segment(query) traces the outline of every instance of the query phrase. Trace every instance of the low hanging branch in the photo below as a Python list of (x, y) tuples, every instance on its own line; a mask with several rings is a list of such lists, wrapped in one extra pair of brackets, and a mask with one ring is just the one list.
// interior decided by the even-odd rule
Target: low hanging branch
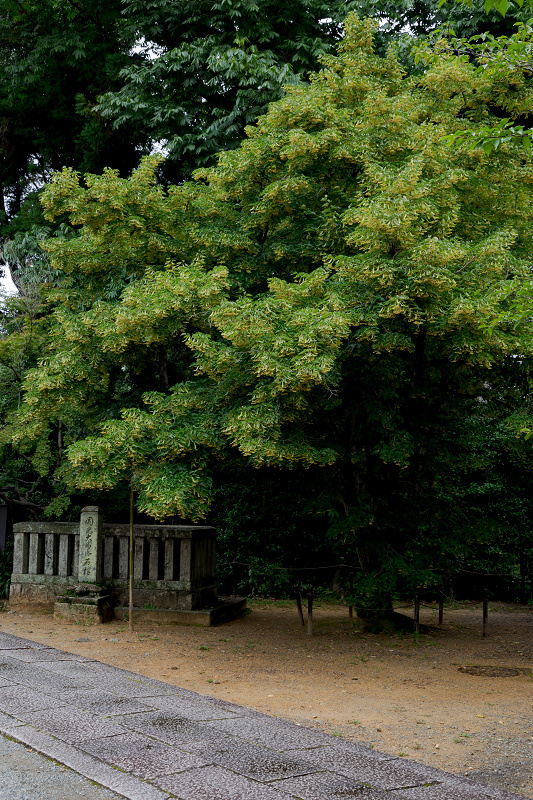
[[(4, 501), (7, 505), (22, 507), (28, 509), (35, 521), (39, 521), (40, 515), (45, 511), (44, 507), (30, 500), (28, 496), (35, 487), (37, 482), (35, 482), (24, 494), (20, 488), (15, 485), (7, 485), (0, 488), (0, 499)], [(14, 493), (15, 497), (12, 496)]]

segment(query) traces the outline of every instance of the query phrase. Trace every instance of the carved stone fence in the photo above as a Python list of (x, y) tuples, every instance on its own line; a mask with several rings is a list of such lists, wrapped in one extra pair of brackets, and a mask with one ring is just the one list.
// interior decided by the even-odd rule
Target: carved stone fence
[[(101, 510), (96, 507), (88, 507), (81, 512), (80, 524), (29, 522), (14, 524), (14, 558), (10, 594), (11, 603), (52, 603), (57, 596), (79, 583), (100, 583), (112, 590), (118, 606), (127, 605), (129, 573), (129, 525), (103, 523)], [(134, 525), (134, 606), (190, 610), (212, 607), (217, 601), (215, 574), (215, 528), (204, 526)]]

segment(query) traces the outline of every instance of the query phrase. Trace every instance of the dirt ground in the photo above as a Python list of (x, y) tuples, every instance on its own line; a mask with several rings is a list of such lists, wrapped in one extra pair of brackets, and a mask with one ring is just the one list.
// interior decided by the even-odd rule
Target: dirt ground
[[(314, 608), (314, 637), (308, 637), (297, 616), (295, 605), (289, 602), (248, 601), (249, 613), (230, 623), (210, 628), (176, 625), (138, 624), (132, 636), (123, 622), (87, 628), (54, 620), (50, 613), (13, 610), (0, 614), (0, 630), (9, 632), (213, 696), (217, 696), (301, 724), (312, 726), (398, 756), (403, 756), (533, 798), (533, 609), (495, 603), (490, 605), (488, 636), (482, 639), (482, 607), (473, 605), (445, 609), (443, 627), (437, 627), (437, 608), (422, 608), (420, 621), (430, 628), (417, 639), (411, 635), (366, 634), (359, 631), (343, 606), (322, 605)], [(517, 668), (518, 674), (508, 677), (475, 676), (458, 670), (466, 664)]]

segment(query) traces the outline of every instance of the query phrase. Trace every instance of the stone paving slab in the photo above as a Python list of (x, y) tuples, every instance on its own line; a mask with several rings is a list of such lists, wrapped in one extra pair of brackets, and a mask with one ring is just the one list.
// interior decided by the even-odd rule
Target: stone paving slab
[(127, 678), (120, 676), (114, 680), (112, 676), (97, 676), (93, 684), (97, 686), (105, 686), (107, 690), (125, 697), (142, 699), (146, 699), (161, 695), (171, 694), (173, 687), (167, 686), (166, 690), (161, 688), (148, 685), (138, 679), (138, 676)]
[(176, 687), (156, 681), (131, 673), (104, 665), (94, 661), (82, 663), (61, 660), (55, 662), (41, 663), (40, 667), (47, 672), (63, 678), (77, 681), (79, 685), (100, 687), (105, 684), (107, 690), (126, 697), (144, 697), (165, 696), (176, 693)]
[(177, 714), (181, 717), (195, 721), (209, 721), (235, 718), (236, 713), (225, 709), (219, 705), (217, 705), (200, 700), (185, 698), (179, 695), (171, 695), (169, 696), (161, 696), (151, 697), (149, 700), (151, 706), (159, 710), (171, 713)]
[(102, 662), (93, 661), (92, 666), (100, 676), (106, 675), (108, 679), (112, 679), (116, 680), (121, 678), (125, 680), (133, 680), (153, 689), (162, 690), (158, 693), (166, 693), (179, 694), (183, 696), (189, 696), (192, 698), (206, 700), (205, 696), (193, 691), (172, 685), (165, 682), (143, 676), (124, 669), (106, 664)]
[(149, 737), (129, 732), (126, 734), (84, 743), (80, 746), (84, 751), (137, 776), (143, 778), (151, 778), (179, 772), (193, 768), (205, 766), (213, 762), (213, 758), (203, 758), (154, 740)]
[(19, 649), (23, 648), (38, 649), (49, 649), (50, 646), (28, 640), (9, 634), (0, 631), (0, 649)]
[(130, 800), (310, 800), (339, 800), (350, 797), (362, 800), (519, 800), (519, 795), (489, 787), (406, 759), (401, 759), (224, 701), (206, 696), (91, 660), (0, 633), (0, 731)]
[[(119, 694), (125, 697), (139, 698), (146, 697), (164, 696), (174, 694), (186, 696), (187, 690), (181, 690), (174, 686), (150, 679), (143, 676), (96, 662), (91, 662), (87, 667), (83, 680), (98, 688), (105, 686), (106, 690)], [(58, 663), (50, 667), (57, 672), (68, 668)], [(193, 698), (202, 697), (194, 693), (190, 693)], [(78, 678), (82, 674), (78, 672)]]
[(48, 694), (60, 692), (72, 689), (84, 688), (85, 684), (79, 681), (56, 675), (52, 675), (43, 670), (29, 669), (22, 674), (8, 676), (13, 681)]
[(90, 662), (93, 660), (83, 656), (43, 647), (44, 648), (34, 649), (27, 648), (21, 649), (0, 649), (0, 659), (4, 655), (20, 661), (32, 663), (36, 662), (61, 661), (67, 660), (77, 662)]
[(85, 663), (74, 660), (61, 660), (54, 661), (50, 660), (39, 664), (40, 668), (52, 673), (58, 675), (89, 683), (99, 683), (98, 671), (94, 667), (95, 662), (90, 661)]
[(225, 735), (212, 730), (205, 725), (179, 716), (175, 713), (168, 713), (160, 711), (146, 713), (121, 716), (115, 718), (118, 723), (124, 727), (147, 735), (169, 744), (182, 745), (196, 741), (205, 742), (206, 746), (218, 743)]
[(15, 659), (3, 656), (0, 660), (0, 676), (5, 678), (14, 683), (21, 684), (30, 688), (48, 693), (70, 689), (80, 688), (84, 685), (79, 681), (74, 680), (64, 676), (52, 674), (49, 672), (33, 665), (31, 666)]
[(43, 730), (68, 743), (73, 744), (91, 739), (118, 735), (126, 732), (124, 728), (114, 722), (94, 714), (82, 711), (74, 707), (64, 706), (63, 707), (42, 711), (26, 712), (22, 711), (16, 712), (16, 718), (21, 720), (40, 730)]
[(154, 711), (156, 707), (149, 701), (149, 705), (135, 699), (125, 698), (113, 693), (92, 688), (88, 689), (71, 690), (57, 694), (57, 699), (62, 703), (74, 706), (85, 711), (91, 711), (105, 717), (128, 714), (138, 712)]
[(34, 669), (28, 666), (28, 664), (22, 662), (12, 657), (10, 650), (8, 655), (4, 654), (0, 659), (0, 675), (9, 679), (11, 679), (11, 674), (18, 673), (24, 674), (26, 672), (33, 673)]
[(360, 800), (400, 800), (401, 795), (393, 791), (386, 791), (372, 788), (354, 780), (338, 778), (339, 776), (329, 772), (323, 772), (296, 778), (289, 778), (272, 785), (278, 789), (302, 800), (347, 800), (347, 798), (360, 798)]
[(57, 698), (17, 685), (10, 685), (12, 686), (0, 688), (0, 708), (9, 714), (17, 714), (17, 712), (32, 712), (56, 708), (62, 704)]
[(375, 754), (369, 749), (352, 750), (345, 747), (333, 747), (329, 746), (307, 750), (291, 751), (291, 755), (303, 758), (323, 769), (331, 770), (345, 777), (351, 778), (384, 790), (409, 788), (442, 781), (444, 776), (441, 771), (418, 763), (384, 754)]
[(514, 800), (523, 796), (517, 794), (500, 788), (483, 785), (469, 779), (463, 782), (459, 777), (447, 775), (447, 783), (452, 783), (459, 788), (464, 788), (464, 783), (477, 789), (481, 788), (488, 798), (492, 798), (492, 800)]
[(158, 786), (168, 791), (182, 800), (289, 800), (290, 796), (286, 794), (217, 766), (213, 765), (204, 768), (191, 770), (180, 774), (157, 779), (153, 782)]
[(225, 768), (249, 778), (266, 783), (288, 777), (300, 776), (319, 771), (317, 767), (304, 759), (299, 760), (272, 750), (237, 739), (228, 737), (225, 741), (207, 748), (204, 743), (183, 744), (183, 748)]
[(473, 786), (467, 788), (459, 783), (452, 782), (452, 783), (441, 784), (430, 787), (419, 787), (402, 791), (402, 795), (408, 800), (462, 800), (466, 797), (470, 800), (516, 800), (517, 795), (508, 792), (486, 787), (481, 788)]
[(320, 746), (324, 741), (322, 734), (316, 731), (299, 727), (295, 725), (289, 725), (285, 722), (274, 719), (265, 715), (261, 718), (238, 718), (205, 723), (210, 727), (221, 734), (228, 734), (281, 751)]

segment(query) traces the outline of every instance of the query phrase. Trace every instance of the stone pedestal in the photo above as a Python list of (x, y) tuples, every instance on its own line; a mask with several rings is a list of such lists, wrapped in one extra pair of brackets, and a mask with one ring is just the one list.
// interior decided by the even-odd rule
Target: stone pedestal
[[(199, 626), (213, 626), (236, 619), (244, 610), (246, 605), (246, 598), (237, 597), (235, 598), (220, 598), (220, 602), (214, 607), (206, 609), (186, 610), (159, 608), (148, 609), (135, 607), (133, 616), (134, 622), (164, 624), (185, 624)], [(122, 621), (128, 619), (129, 608), (125, 606), (116, 606), (113, 612), (114, 619)]]
[(81, 584), (74, 587), (66, 593), (57, 597), (54, 607), (54, 618), (67, 621), (80, 622), (86, 625), (95, 624), (102, 624), (112, 620), (114, 611), (114, 598), (106, 593), (104, 589), (93, 584)]
[(78, 580), (84, 583), (98, 583), (102, 577), (102, 547), (103, 525), (103, 515), (101, 509), (96, 506), (88, 506), (82, 509), (80, 520), (79, 555)]

